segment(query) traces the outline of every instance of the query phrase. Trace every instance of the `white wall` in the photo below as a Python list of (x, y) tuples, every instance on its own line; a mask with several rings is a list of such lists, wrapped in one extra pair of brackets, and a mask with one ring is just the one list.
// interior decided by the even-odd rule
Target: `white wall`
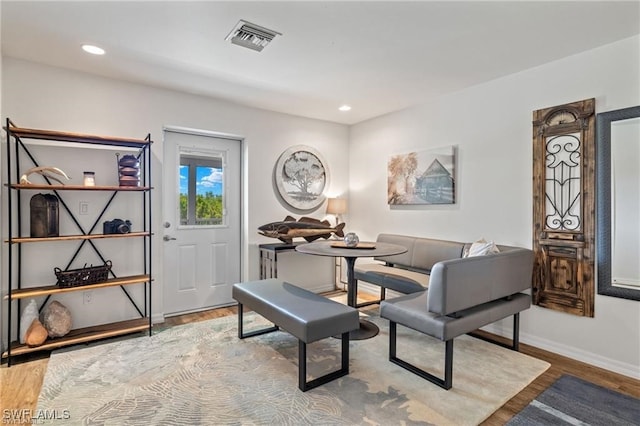
[[(483, 237), (500, 243), (532, 247), (532, 112), (538, 109), (588, 98), (595, 97), (597, 113), (640, 104), (640, 36), (625, 40), (445, 96), (419, 106), (352, 126), (350, 141), (350, 219), (364, 239), (374, 239), (379, 232), (387, 232), (463, 241), (470, 241)], [(521, 316), (521, 337), (524, 342), (635, 377), (640, 377), (640, 302), (596, 295), (595, 318), (582, 318), (534, 306)], [(457, 203), (451, 206), (390, 208), (386, 202), (386, 166), (389, 155), (455, 144), (458, 151), (456, 190)], [(492, 329), (509, 335), (511, 320), (506, 320)]]
[[(348, 128), (342, 125), (250, 108), (208, 98), (113, 80), (11, 58), (6, 56), (3, 60), (2, 112), (18, 126), (115, 136), (144, 138), (149, 131), (154, 141), (152, 148), (154, 194), (153, 198), (154, 266), (154, 316), (162, 316), (162, 275), (163, 235), (161, 207), (162, 203), (163, 126), (167, 125), (214, 131), (241, 136), (245, 142), (246, 180), (244, 200), (246, 210), (245, 255), (243, 262), (243, 279), (257, 279), (259, 274), (257, 244), (277, 241), (257, 235), (257, 226), (284, 218), (287, 214), (300, 215), (290, 212), (275, 200), (272, 178), (273, 168), (280, 154), (292, 145), (304, 144), (316, 148), (326, 160), (331, 174), (329, 194), (338, 195), (346, 192), (348, 183)], [(130, 308), (121, 308), (123, 300), (117, 288), (94, 294), (95, 301), (90, 310), (83, 306), (80, 292), (66, 296), (65, 301), (74, 313), (74, 328), (120, 319), (122, 314), (133, 314)], [(89, 149), (75, 149), (70, 156), (66, 150), (39, 148), (40, 162), (49, 165), (58, 165), (79, 179), (86, 167), (98, 168), (97, 177), (115, 169), (114, 152), (100, 154)], [(29, 270), (32, 275), (47, 281), (52, 274), (51, 269), (67, 259), (57, 246), (28, 248), (41, 251), (29, 258), (42, 260), (36, 263), (32, 261)], [(323, 206), (309, 216), (325, 217)], [(115, 210), (117, 214), (126, 215), (128, 210)], [(82, 193), (84, 198), (94, 194)], [(136, 256), (135, 251), (125, 256)]]

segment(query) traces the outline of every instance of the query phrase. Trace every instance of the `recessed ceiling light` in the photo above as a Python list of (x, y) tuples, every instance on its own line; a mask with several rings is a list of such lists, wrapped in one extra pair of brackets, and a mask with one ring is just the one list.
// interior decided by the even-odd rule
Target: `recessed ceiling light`
[(101, 55), (105, 54), (105, 50), (101, 48), (93, 45), (84, 44), (86, 45), (82, 45), (82, 48), (85, 52), (96, 55)]
[(351, 110), (351, 106), (347, 105), (341, 105), (343, 106), (339, 107), (339, 110), (345, 112)]

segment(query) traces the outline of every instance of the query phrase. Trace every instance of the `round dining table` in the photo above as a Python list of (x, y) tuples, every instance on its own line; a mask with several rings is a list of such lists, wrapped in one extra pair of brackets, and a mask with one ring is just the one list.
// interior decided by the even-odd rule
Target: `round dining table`
[[(337, 257), (343, 257), (347, 265), (347, 304), (355, 309), (357, 302), (357, 290), (356, 281), (354, 275), (354, 268), (356, 259), (360, 257), (380, 257), (394, 255), (403, 253), (407, 251), (406, 247), (395, 244), (380, 242), (361, 242), (355, 247), (347, 247), (342, 241), (336, 240), (330, 240), (328, 241), (318, 241), (310, 243), (297, 245), (295, 250), (301, 253), (313, 255)], [(350, 332), (350, 340), (362, 340), (371, 338), (378, 334), (379, 328), (372, 322), (360, 319), (360, 328)]]

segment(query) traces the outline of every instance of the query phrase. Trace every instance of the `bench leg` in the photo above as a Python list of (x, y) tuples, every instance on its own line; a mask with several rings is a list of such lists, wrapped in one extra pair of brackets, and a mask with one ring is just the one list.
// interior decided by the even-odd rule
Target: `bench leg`
[(386, 289), (385, 287), (381, 287), (380, 298), (379, 300), (357, 303), (354, 307), (358, 309), (359, 308), (381, 303), (381, 302), (385, 300), (386, 296)]
[(513, 319), (513, 335), (511, 344), (501, 342), (477, 333), (473, 332), (467, 333), (469, 335), (476, 338), (516, 351), (519, 351), (519, 313), (515, 313)]
[(299, 389), (304, 392), (306, 391), (327, 383), (333, 380), (346, 375), (349, 373), (349, 332), (341, 334), (341, 368), (338, 370), (312, 380), (307, 382), (306, 378), (307, 372), (306, 364), (307, 358), (306, 343), (299, 339)]
[(240, 303), (238, 303), (238, 338), (242, 339), (272, 332), (280, 330), (276, 324), (275, 326), (266, 328), (253, 331), (246, 333), (243, 332), (243, 305)]
[(397, 323), (390, 321), (389, 361), (393, 363), (447, 390), (452, 387), (453, 352), (453, 339), (447, 340), (445, 343), (445, 360), (444, 379), (440, 378), (417, 367), (401, 359), (396, 356), (396, 333)]
[(519, 313), (518, 313), (514, 315), (513, 328), (513, 332), (512, 349), (516, 351), (519, 351)]

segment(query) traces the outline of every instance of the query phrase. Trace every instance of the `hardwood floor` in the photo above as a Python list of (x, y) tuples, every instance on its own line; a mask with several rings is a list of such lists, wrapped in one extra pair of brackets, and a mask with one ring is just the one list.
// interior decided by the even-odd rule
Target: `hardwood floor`
[[(502, 425), (520, 411), (563, 374), (569, 374), (640, 399), (640, 381), (543, 350), (521, 343), (520, 348), (521, 352), (546, 361), (550, 363), (551, 367), (528, 386), (499, 409), (482, 424), (487, 425)], [(48, 353), (42, 353), (38, 355), (28, 355), (23, 357), (9, 368), (4, 363), (0, 369), (0, 416), (6, 410), (35, 410), (40, 390), (48, 362)], [(230, 315), (235, 315), (237, 311), (236, 307), (230, 307), (211, 310), (168, 318), (162, 326), (171, 326), (200, 321)], [(480, 330), (479, 334), (484, 334), (493, 338), (502, 339)]]

